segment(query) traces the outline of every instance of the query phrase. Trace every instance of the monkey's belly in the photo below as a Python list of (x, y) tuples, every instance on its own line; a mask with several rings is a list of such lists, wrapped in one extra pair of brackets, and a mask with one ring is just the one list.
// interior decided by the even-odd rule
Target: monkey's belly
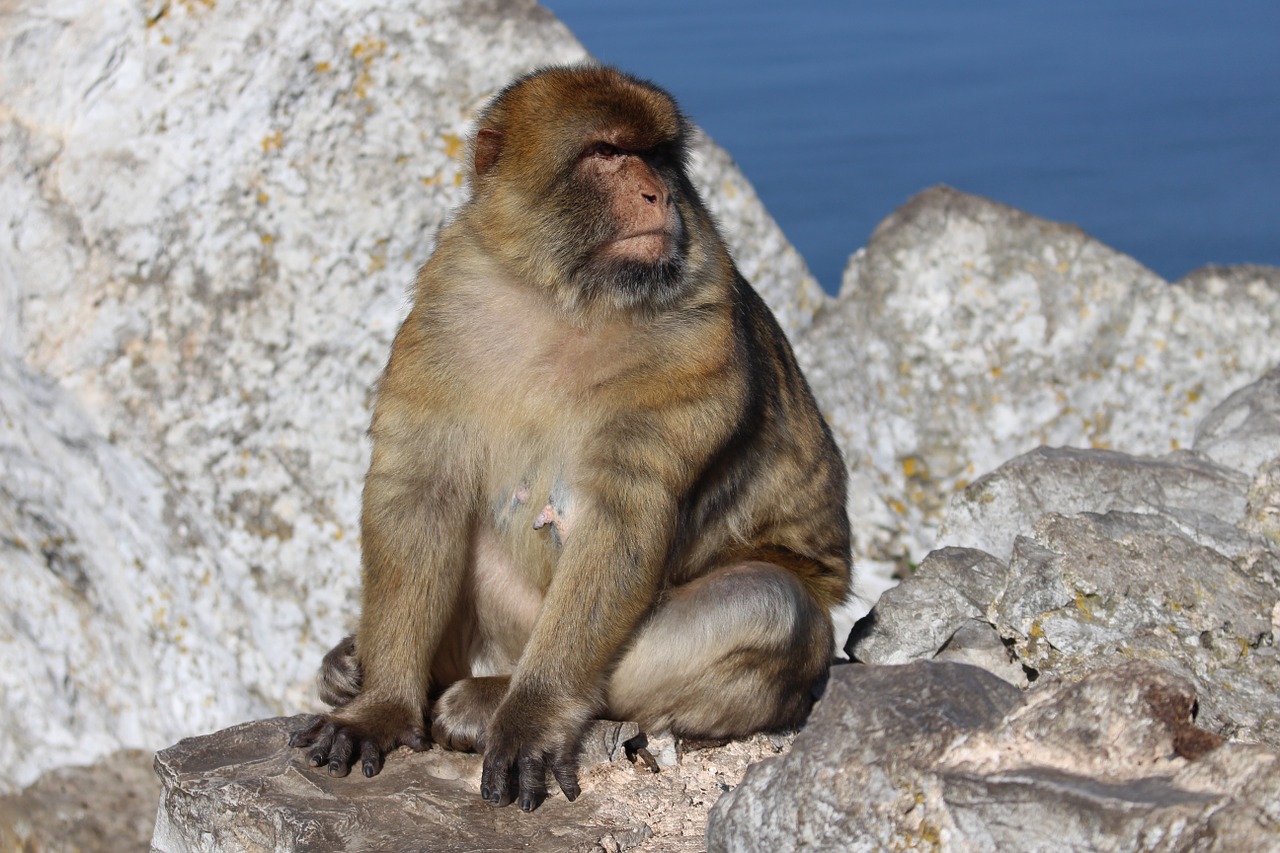
[(558, 558), (572, 527), (572, 499), (562, 479), (548, 476), (526, 478), (491, 498), (491, 517), (477, 530), (472, 558), (472, 586), (481, 643), (472, 662), (472, 674), (481, 675), (509, 673), (520, 656), (537, 619)]
[(527, 571), (522, 571), (503, 537), (491, 529), (481, 529), (476, 536), (472, 565), (472, 586), (480, 644), (474, 651), (471, 668), (474, 675), (493, 675), (510, 673), (521, 654), (540, 612), (544, 597), (544, 590)]

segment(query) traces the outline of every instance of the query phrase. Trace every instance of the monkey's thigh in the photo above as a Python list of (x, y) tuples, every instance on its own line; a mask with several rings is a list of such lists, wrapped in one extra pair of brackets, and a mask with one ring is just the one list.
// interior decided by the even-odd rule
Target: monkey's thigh
[(807, 592), (793, 574), (770, 563), (750, 562), (723, 568), (669, 591), (622, 657), (608, 684), (608, 717), (636, 721), (651, 729), (708, 737), (738, 736), (764, 729), (794, 726), (805, 718), (813, 702), (813, 687), (829, 668), (832, 652), (832, 629), (829, 615)]

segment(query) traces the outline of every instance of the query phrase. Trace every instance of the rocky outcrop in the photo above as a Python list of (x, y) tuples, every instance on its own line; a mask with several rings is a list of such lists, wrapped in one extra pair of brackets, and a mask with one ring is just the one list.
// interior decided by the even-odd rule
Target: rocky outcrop
[[(475, 110), (510, 77), (541, 64), (582, 61), (587, 53), (557, 20), (530, 0), (501, 4), (460, 0), (171, 3), (18, 0), (0, 14), (0, 73), (6, 96), (0, 119), (0, 194), (12, 215), (0, 222), (0, 443), (0, 676), (0, 792), (26, 785), (49, 767), (94, 760), (124, 747), (151, 748), (247, 719), (316, 707), (312, 676), (324, 650), (352, 626), (357, 607), (359, 491), (366, 466), (370, 388), (384, 362), (416, 268), (430, 253), (435, 232), (464, 195), (463, 143)], [(823, 295), (726, 154), (699, 136), (694, 171), (743, 265), (794, 334), (806, 326)]]
[(848, 666), (839, 668), (809, 723), (788, 754), (750, 767), (741, 785), (721, 798), (712, 811), (707, 834), (708, 852), (820, 850), (968, 850), (1221, 851), (1280, 849), (1274, 793), (1280, 783), (1280, 753), (1265, 747), (1225, 742), (1191, 723), (1196, 696), (1189, 682), (1141, 662), (1097, 671), (1077, 683), (1062, 681), (1026, 695), (982, 669), (958, 663), (920, 662), (897, 666)]
[(863, 557), (895, 564), (904, 575), (938, 544), (937, 531), (953, 494), (1007, 460), (1043, 445), (1111, 449), (1153, 457), (1193, 445), (1196, 426), (1226, 391), (1243, 386), (1280, 362), (1280, 269), (1256, 267), (1206, 268), (1173, 285), (1070, 225), (1049, 222), (990, 201), (940, 187), (921, 193), (883, 222), (846, 269), (840, 297), (799, 341), (799, 355), (851, 464), (850, 512)]
[(889, 592), (855, 628), (846, 649), (854, 660), (885, 664), (937, 658), (973, 662), (1022, 685), (1043, 677), (1077, 679), (1100, 667), (1139, 659), (1188, 678), (1198, 691), (1201, 724), (1218, 734), (1280, 746), (1280, 670), (1276, 650), (1280, 631), (1280, 513), (1280, 367), (1227, 397), (1197, 428), (1194, 448), (1153, 459), (1100, 450), (1041, 449), (1014, 459), (966, 488), (953, 502), (940, 537), (951, 546), (932, 552), (911, 577)]

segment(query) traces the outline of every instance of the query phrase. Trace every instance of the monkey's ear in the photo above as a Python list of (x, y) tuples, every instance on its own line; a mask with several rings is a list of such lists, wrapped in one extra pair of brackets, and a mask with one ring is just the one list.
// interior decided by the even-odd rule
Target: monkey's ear
[(502, 146), (503, 136), (499, 131), (487, 128), (483, 128), (478, 131), (475, 142), (474, 151), (474, 167), (476, 175), (482, 177), (487, 174), (496, 162)]

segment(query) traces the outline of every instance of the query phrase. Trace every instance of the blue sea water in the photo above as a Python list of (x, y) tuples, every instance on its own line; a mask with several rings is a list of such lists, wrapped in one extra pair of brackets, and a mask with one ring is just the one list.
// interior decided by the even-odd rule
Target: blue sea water
[(1280, 263), (1280, 3), (1275, 0), (1080, 0), (1064, 3), (999, 0), (909, 0), (897, 3), (824, 0), (786, 2), (655, 0), (627, 5), (582, 0), (544, 0), (597, 58), (659, 83), (674, 93), (691, 117), (732, 154), (826, 290), (835, 291), (848, 254), (862, 246), (877, 223), (918, 190), (942, 182), (1052, 219), (1071, 222), (1172, 280), (1205, 263)]

